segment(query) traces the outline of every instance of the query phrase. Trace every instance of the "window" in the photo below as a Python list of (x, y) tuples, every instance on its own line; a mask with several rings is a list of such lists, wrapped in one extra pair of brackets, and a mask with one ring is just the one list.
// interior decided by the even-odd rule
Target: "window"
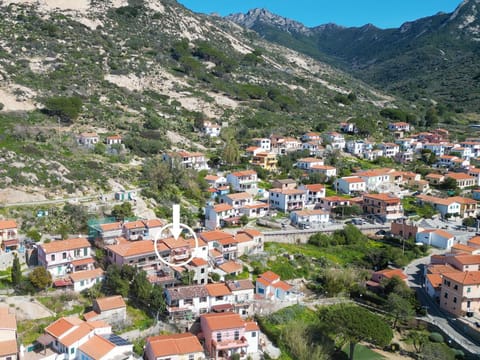
[(240, 336), (238, 335), (240, 335), (239, 330), (235, 330), (234, 333), (234, 340), (239, 340)]
[(457, 303), (457, 297), (454, 297), (453, 299), (453, 303)]
[(194, 360), (194, 355), (192, 354), (190, 354), (188, 360)]
[(449, 298), (448, 297), (448, 293), (445, 293), (444, 296), (445, 299)]
[(253, 333), (252, 331), (251, 337), (256, 337), (257, 333), (254, 331)]
[(458, 290), (458, 286), (456, 283), (454, 286), (454, 290)]
[(67, 254), (68, 253), (64, 252), (62, 254), (62, 259), (66, 259), (67, 258)]
[(83, 251), (84, 249), (83, 253), (84, 251), (84, 256), (87, 256), (88, 254), (88, 248), (84, 248)]
[(471, 288), (469, 286), (467, 289), (467, 293), (470, 293), (471, 292)]
[(222, 336), (221, 332), (217, 332), (216, 336), (217, 340), (217, 342), (223, 341), (222, 340)]
[(82, 280), (80, 282), (80, 286), (84, 286), (85, 282), (86, 281)]
[(70, 350), (70, 354), (74, 354), (75, 353), (75, 349), (72, 347)]
[(52, 254), (51, 257), (51, 261), (55, 261), (55, 254)]

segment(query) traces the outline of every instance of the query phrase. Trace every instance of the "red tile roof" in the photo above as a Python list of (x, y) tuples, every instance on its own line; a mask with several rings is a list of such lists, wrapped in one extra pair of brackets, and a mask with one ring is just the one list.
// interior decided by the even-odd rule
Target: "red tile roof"
[(214, 331), (219, 330), (224, 330), (240, 328), (245, 328), (245, 322), (241, 318), (239, 314), (226, 312), (224, 313), (212, 313), (201, 315), (201, 318), (205, 319), (205, 321), (210, 329), (210, 330)]
[(203, 352), (203, 348), (197, 337), (190, 333), (182, 333), (184, 334), (162, 335), (147, 338), (147, 346), (151, 347), (153, 355), (157, 358), (175, 355), (179, 355), (190, 354), (199, 352)]
[(275, 273), (271, 271), (267, 271), (259, 276), (261, 278), (271, 283), (277, 280), (280, 280), (280, 276)]
[(117, 295), (115, 296), (105, 297), (96, 299), (98, 306), (101, 311), (106, 311), (121, 308), (126, 308), (126, 304), (121, 295)]
[(17, 228), (17, 224), (15, 220), (13, 220), (7, 219), (9, 220), (0, 220), (0, 230), (11, 229)]
[(13, 340), (10, 340), (0, 341), (0, 356), (4, 356), (17, 354), (18, 350), (17, 346), (17, 342), (14, 338)]
[(401, 269), (383, 269), (385, 270), (376, 271), (375, 274), (381, 274), (385, 277), (390, 279), (391, 278), (395, 276), (399, 277), (401, 279), (407, 279), (407, 277), (403, 272)]
[(74, 239), (60, 240), (56, 240), (49, 243), (45, 243), (40, 245), (46, 254), (77, 249), (82, 248), (90, 247), (90, 244), (87, 239), (83, 238), (72, 238)]
[(238, 177), (242, 177), (246, 176), (255, 175), (257, 174), (256, 171), (252, 170), (246, 170), (242, 171), (232, 172), (231, 175)]
[(74, 282), (77, 282), (88, 279), (94, 279), (103, 276), (104, 272), (101, 268), (96, 268), (96, 269), (80, 271), (69, 274), (69, 278)]
[(225, 283), (215, 283), (211, 284), (207, 284), (206, 287), (208, 294), (215, 297), (218, 296), (222, 296), (231, 295), (231, 291), (230, 290), (226, 285)]
[(46, 327), (45, 330), (48, 333), (57, 338), (69, 330), (73, 328), (73, 327), (82, 323), (82, 320), (76, 317), (62, 317)]
[(449, 279), (450, 279), (463, 285), (480, 285), (480, 271), (465, 271), (467, 272), (462, 272), (450, 273), (444, 274), (444, 278)]
[(112, 350), (117, 347), (109, 341), (102, 337), (95, 334), (93, 337), (79, 347), (79, 351), (80, 350), (94, 360), (100, 360)]

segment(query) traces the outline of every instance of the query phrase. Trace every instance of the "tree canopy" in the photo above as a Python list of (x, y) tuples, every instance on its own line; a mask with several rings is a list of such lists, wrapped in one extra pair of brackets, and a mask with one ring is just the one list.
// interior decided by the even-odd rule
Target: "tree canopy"
[(51, 273), (42, 266), (35, 267), (29, 275), (29, 279), (33, 286), (34, 286), (38, 289), (44, 289), (51, 285), (52, 279)]
[(393, 332), (383, 318), (365, 309), (355, 305), (349, 305), (341, 304), (332, 306), (321, 312), (321, 317), (324, 323), (329, 324), (336, 340), (342, 345), (348, 342), (350, 345), (350, 359), (353, 360), (354, 349), (357, 343), (364, 341), (380, 346), (385, 346), (389, 344), (393, 337)]
[(47, 113), (55, 116), (59, 116), (61, 120), (66, 122), (70, 122), (76, 119), (80, 113), (83, 105), (82, 99), (76, 96), (71, 97), (53, 97), (46, 100), (45, 104)]

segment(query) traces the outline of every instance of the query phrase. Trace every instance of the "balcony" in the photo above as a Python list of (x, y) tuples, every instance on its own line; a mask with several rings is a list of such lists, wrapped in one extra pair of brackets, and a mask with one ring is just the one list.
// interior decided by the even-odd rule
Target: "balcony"
[(174, 261), (180, 261), (187, 260), (190, 256), (190, 254), (188, 253), (183, 253), (181, 254), (173, 255), (172, 258)]
[(231, 339), (217, 342), (218, 341), (212, 340), (212, 344), (215, 349), (218, 350), (226, 350), (239, 348), (243, 347), (248, 346), (248, 342), (244, 336), (243, 336), (236, 340)]

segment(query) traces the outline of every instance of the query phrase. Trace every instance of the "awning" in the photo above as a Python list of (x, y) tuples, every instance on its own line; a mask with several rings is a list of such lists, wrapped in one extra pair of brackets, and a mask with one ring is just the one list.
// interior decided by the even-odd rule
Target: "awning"
[(18, 246), (19, 244), (19, 240), (17, 239), (12, 239), (10, 240), (4, 240), (3, 242), (3, 246), (5, 247)]
[(46, 333), (39, 336), (36, 341), (41, 344), (45, 346), (47, 346), (54, 341), (55, 341), (55, 338), (51, 335)]

